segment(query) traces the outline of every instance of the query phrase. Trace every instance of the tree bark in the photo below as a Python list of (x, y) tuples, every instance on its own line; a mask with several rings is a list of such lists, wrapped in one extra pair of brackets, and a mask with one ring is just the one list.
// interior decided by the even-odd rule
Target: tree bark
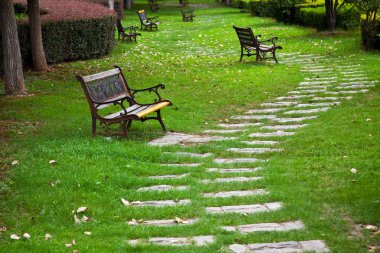
[(12, 0), (0, 0), (0, 19), (2, 35), (2, 38), (4, 73), (5, 91), (7, 95), (25, 95), (26, 91), (23, 74), (21, 54), (17, 29), (16, 19)]
[(33, 62), (34, 69), (37, 71), (46, 71), (48, 68), (43, 45), (41, 25), (41, 21), (39, 4), (39, 0), (27, 0), (28, 6), (28, 12), (30, 32), (31, 50)]
[(124, 7), (128, 8), (126, 9), (131, 9), (132, 7), (133, 0), (125, 0), (124, 5)]
[(337, 14), (334, 8), (334, 4), (333, 1), (335, 0), (325, 0), (326, 14), (326, 21), (327, 29), (331, 31), (335, 30), (336, 28), (336, 18)]

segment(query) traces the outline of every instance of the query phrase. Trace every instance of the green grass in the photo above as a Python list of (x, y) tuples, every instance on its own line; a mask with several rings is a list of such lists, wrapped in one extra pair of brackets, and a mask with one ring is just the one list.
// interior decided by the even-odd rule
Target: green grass
[[(285, 151), (272, 157), (260, 173), (247, 173), (246, 176), (263, 175), (265, 180), (247, 183), (201, 185), (198, 179), (213, 178), (222, 176), (204, 172), (206, 167), (216, 166), (209, 157), (200, 168), (162, 167), (159, 163), (202, 161), (201, 159), (180, 158), (162, 153), (166, 151), (214, 152), (216, 157), (240, 157), (224, 152), (228, 146), (244, 147), (237, 140), (196, 146), (158, 148), (146, 146), (147, 141), (162, 135), (158, 122), (134, 123), (129, 139), (91, 137), (89, 108), (75, 75), (85, 75), (112, 68), (116, 64), (122, 67), (130, 86), (140, 88), (160, 83), (167, 84), (163, 94), (175, 104), (163, 110), (164, 120), (169, 130), (192, 133), (198, 133), (219, 123), (228, 121), (230, 116), (242, 113), (293, 89), (307, 75), (299, 71), (300, 65), (287, 65), (280, 62), (288, 56), (279, 54), (280, 65), (269, 62), (255, 63), (251, 57), (239, 62), (239, 44), (232, 26), (251, 26), (255, 32), (267, 37), (275, 33), (280, 39), (278, 43), (284, 47), (283, 53), (319, 54), (330, 60), (324, 64), (334, 68), (345, 62), (360, 63), (372, 80), (380, 80), (379, 54), (360, 50), (360, 32), (341, 32), (334, 36), (316, 33), (313, 29), (279, 24), (270, 19), (255, 18), (231, 8), (198, 8), (194, 23), (182, 23), (178, 8), (163, 5), (158, 14), (162, 23), (157, 32), (143, 32), (137, 43), (118, 43), (111, 54), (105, 58), (54, 65), (51, 72), (40, 74), (27, 71), (25, 77), (29, 92), (34, 96), (22, 98), (1, 97), (0, 126), (8, 132), (2, 134), (0, 195), (1, 193), (0, 224), (9, 230), (0, 233), (0, 252), (71, 252), (74, 248), (82, 252), (178, 252), (178, 248), (154, 246), (128, 246), (126, 239), (168, 236), (217, 235), (217, 242), (207, 247), (185, 246), (180, 252), (220, 252), (235, 241), (245, 243), (320, 239), (325, 241), (332, 252), (367, 252), (366, 245), (380, 244), (379, 235), (372, 237), (366, 229), (354, 230), (355, 224), (371, 224), (380, 226), (379, 154), (380, 90), (378, 85), (365, 95), (361, 95), (322, 115), (281, 145)], [(301, 219), (308, 228), (304, 231), (294, 231), (283, 233), (261, 233), (245, 235), (224, 232), (218, 227), (225, 225), (293, 220)], [(205, 214), (204, 206), (262, 203), (281, 200), (285, 207), (277, 212), (244, 216), (238, 215), (211, 216)], [(202, 221), (189, 227), (130, 227), (125, 223), (132, 219), (168, 219), (177, 216), (183, 218), (199, 217)], [(220, 190), (252, 189), (265, 187), (271, 194), (261, 196), (216, 200), (202, 198), (199, 193)], [(192, 199), (191, 206), (159, 208), (136, 208), (122, 206), (120, 198), (131, 200)], [(140, 187), (160, 184), (190, 185), (189, 191), (156, 193), (135, 191)], [(86, 215), (92, 218), (92, 222), (76, 225), (71, 211), (81, 206), (89, 207)], [(146, 179), (151, 175), (180, 174), (190, 171), (190, 177), (174, 181)], [(139, 23), (136, 12), (127, 10), (123, 25), (134, 25)], [(31, 233), (31, 240), (12, 241), (10, 234)], [(75, 239), (77, 246), (66, 249), (65, 244)], [(138, 2), (135, 9), (146, 8), (145, 2)], [(45, 232), (54, 236), (48, 241), (44, 240)], [(19, 166), (10, 166), (12, 160), (19, 160)], [(48, 163), (51, 159), (59, 161), (55, 166)], [(92, 236), (84, 236), (84, 231), (92, 231)], [(358, 174), (351, 173), (350, 168), (357, 168)], [(257, 157), (268, 158), (268, 154)]]

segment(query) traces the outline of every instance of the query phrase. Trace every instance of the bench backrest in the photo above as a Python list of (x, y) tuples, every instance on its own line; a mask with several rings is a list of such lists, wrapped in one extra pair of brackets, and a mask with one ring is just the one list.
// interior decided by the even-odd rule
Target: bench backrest
[(116, 26), (119, 33), (123, 33), (124, 31), (122, 24), (120, 19), (116, 19)]
[(145, 10), (140, 10), (136, 12), (138, 13), (141, 23), (142, 22), (143, 22), (147, 20), (147, 17), (145, 13)]
[(83, 77), (78, 75), (77, 78), (81, 83), (87, 99), (89, 103), (92, 110), (96, 110), (98, 104), (114, 98), (127, 97), (131, 97), (131, 92), (123, 75), (120, 68), (116, 66), (114, 69)]
[(257, 40), (252, 31), (251, 28), (241, 28), (234, 26), (233, 27), (235, 30), (239, 39), (240, 43), (243, 48), (248, 46), (249, 47), (257, 47), (258, 43)]

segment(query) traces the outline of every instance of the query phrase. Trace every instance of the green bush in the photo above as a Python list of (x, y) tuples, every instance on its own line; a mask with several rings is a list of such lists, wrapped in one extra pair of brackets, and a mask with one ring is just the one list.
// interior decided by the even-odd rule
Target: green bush
[(271, 4), (269, 1), (265, 1), (264, 0), (260, 1), (250, 1), (250, 6), (251, 14), (255, 16), (262, 17), (273, 17), (274, 15), (273, 9)]
[(231, 7), (235, 8), (244, 9), (248, 9), (248, 2), (247, 2), (243, 0), (232, 0), (231, 5)]
[[(361, 21), (361, 31), (362, 45), (365, 49), (370, 50), (380, 50), (380, 19), (377, 19), (375, 24), (366, 24), (366, 22), (374, 22), (372, 21), (367, 21), (363, 18)], [(367, 28), (371, 27), (371, 29)]]

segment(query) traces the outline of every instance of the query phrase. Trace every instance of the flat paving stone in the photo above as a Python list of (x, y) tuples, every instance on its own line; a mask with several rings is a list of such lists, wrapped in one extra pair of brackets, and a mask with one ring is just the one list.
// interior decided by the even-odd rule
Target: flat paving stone
[(271, 148), (228, 148), (227, 151), (232, 152), (238, 153), (255, 154), (262, 154), (274, 152), (279, 152), (283, 151), (283, 149)]
[(309, 81), (315, 81), (330, 80), (335, 80), (339, 77), (333, 76), (329, 77), (314, 77), (310, 78), (308, 77), (304, 78), (304, 80)]
[(197, 144), (202, 143), (213, 141), (233, 140), (237, 138), (235, 137), (211, 136), (203, 135), (194, 135), (178, 133), (174, 132), (169, 132), (171, 133), (168, 133), (164, 136), (160, 138), (153, 140), (148, 143), (148, 145), (155, 146), (181, 145)]
[(293, 241), (273, 243), (260, 243), (244, 245), (242, 244), (234, 244), (229, 246), (230, 250), (235, 253), (276, 253), (290, 253), (311, 252), (320, 253), (329, 252), (329, 250), (324, 242), (320, 240), (313, 240), (309, 241), (298, 241), (300, 242)]
[(176, 219), (156, 220), (137, 220), (133, 219), (127, 223), (129, 224), (127, 225), (134, 226), (140, 225), (155, 226), (167, 226), (186, 225), (190, 225), (195, 223), (200, 220), (198, 219)]
[(251, 172), (255, 172), (259, 171), (263, 169), (262, 167), (257, 167), (255, 168), (209, 168), (205, 171), (210, 172), (217, 172), (222, 174), (229, 173), (240, 173)]
[(183, 205), (187, 205), (191, 204), (191, 200), (187, 199), (182, 199), (184, 200), (173, 201), (175, 200), (167, 200), (149, 201), (136, 201), (130, 202), (130, 204), (128, 205), (139, 207), (143, 207), (147, 206), (158, 207), (172, 206)]
[[(336, 81), (330, 81), (332, 80), (336, 80), (336, 78), (332, 79), (326, 80), (319, 80), (317, 81), (313, 80), (300, 82), (299, 85), (308, 85), (306, 86), (313, 85), (328, 84), (334, 83)], [(321, 86), (322, 88), (325, 86)]]
[(162, 154), (167, 154), (171, 155), (182, 156), (198, 158), (205, 158), (213, 156), (213, 154), (211, 153), (203, 153), (203, 154), (187, 152), (173, 152), (175, 153), (169, 152), (165, 152)]
[(236, 140), (237, 138), (238, 137), (233, 137), (215, 136), (203, 136), (195, 137), (195, 136), (193, 137), (188, 139), (181, 142), (181, 143), (185, 145), (188, 144), (198, 144), (205, 143), (213, 141), (219, 141)]
[(249, 163), (262, 162), (266, 162), (266, 160), (254, 158), (216, 158), (218, 159), (214, 159), (214, 162), (219, 164), (223, 164), (242, 163)]
[(230, 130), (232, 129), (224, 130), (216, 130), (212, 129), (214, 130), (204, 130), (203, 133), (212, 134), (230, 134), (237, 133), (245, 131), (244, 129), (238, 129)]
[(200, 163), (167, 163), (165, 164), (160, 164), (161, 166), (176, 167), (197, 167), (201, 165)]
[(243, 141), (241, 142), (249, 145), (268, 145), (270, 146), (275, 145), (281, 143), (278, 141), (267, 141), (259, 140), (256, 140), (252, 141)]
[(259, 204), (247, 205), (230, 206), (210, 207), (206, 207), (206, 213), (215, 214), (232, 213), (249, 214), (261, 212), (275, 211), (281, 208), (283, 203), (279, 202), (274, 202), (272, 203)]
[(290, 136), (295, 134), (295, 132), (275, 131), (277, 132), (263, 132), (253, 133), (249, 134), (249, 137), (279, 137)]
[(297, 100), (301, 98), (306, 98), (313, 97), (316, 95), (312, 94), (309, 94), (305, 95), (299, 95), (283, 96), (275, 98), (275, 100), (281, 100), (279, 101), (286, 100)]
[(298, 117), (290, 118), (281, 118), (273, 119), (271, 120), (279, 123), (286, 123), (297, 122), (301, 122), (307, 120), (316, 119), (317, 117), (317, 115), (313, 115), (315, 116)]
[(273, 125), (267, 126), (263, 126), (259, 129), (274, 130), (291, 130), (298, 129), (308, 126), (308, 124), (297, 124), (293, 125)]
[(342, 78), (343, 81), (349, 81), (347, 82), (352, 81), (361, 81), (370, 79), (366, 76), (364, 76), (362, 77), (345, 78)]
[(290, 101), (282, 101), (280, 102), (264, 103), (261, 104), (262, 107), (286, 107), (296, 105), (298, 104), (298, 102)]
[(262, 124), (264, 123), (258, 122), (254, 123), (239, 123), (223, 124), (218, 124), (219, 127), (230, 129), (233, 129), (238, 128), (236, 129), (251, 127), (264, 125)]
[(342, 86), (360, 85), (358, 86), (363, 85), (364, 85), (368, 84), (366, 85), (372, 84), (372, 82), (367, 80), (362, 80), (364, 81), (353, 81), (343, 82), (339, 84)]
[(352, 96), (348, 96), (346, 97), (315, 97), (310, 100), (313, 101), (332, 101), (345, 100), (349, 100), (353, 98)]
[(299, 104), (295, 107), (298, 108), (316, 107), (322, 107), (333, 106), (337, 106), (341, 104), (341, 102), (324, 102), (320, 103), (311, 103)]
[(313, 89), (324, 90), (329, 87), (331, 87), (331, 85), (304, 85), (300, 84), (300, 86), (295, 89), (298, 90), (306, 90)]
[(142, 239), (128, 240), (128, 244), (134, 245), (142, 243), (147, 243), (160, 245), (171, 246), (184, 246), (188, 245), (203, 246), (210, 244), (214, 242), (214, 236), (195, 236), (193, 237), (152, 237), (148, 239)]
[(266, 190), (262, 189), (254, 189), (256, 190), (229, 191), (214, 192), (206, 193), (202, 193), (203, 198), (204, 197), (211, 198), (222, 198), (237, 197), (252, 196), (257, 195), (261, 195), (268, 194), (268, 192)]
[(310, 93), (313, 94), (321, 92), (323, 92), (326, 90), (324, 89), (314, 89), (312, 90), (306, 89), (302, 90), (296, 90), (287, 92), (287, 94), (306, 94)]
[(269, 113), (274, 113), (279, 112), (284, 110), (284, 108), (269, 108), (267, 109), (258, 109), (250, 110), (245, 113), (250, 114), (257, 114), (255, 113), (259, 114), (264, 113), (262, 114)]
[(319, 108), (304, 110), (293, 110), (282, 113), (285, 115), (304, 114), (312, 114), (321, 112), (325, 112), (329, 110), (331, 108), (329, 107), (321, 107), (323, 108)]
[(234, 232), (239, 232), (244, 234), (249, 233), (268, 231), (282, 231), (297, 230), (304, 229), (305, 227), (301, 220), (300, 222), (298, 219), (298, 221), (294, 221), (279, 223), (266, 223), (248, 224), (236, 226), (222, 226), (222, 229), (227, 231)]
[(276, 118), (276, 115), (238, 115), (230, 117), (233, 119), (244, 120), (256, 120), (267, 119), (271, 119)]
[(201, 183), (222, 183), (239, 182), (244, 182), (255, 181), (263, 179), (263, 177), (231, 177), (229, 178), (223, 178), (207, 179), (201, 180)]
[(360, 90), (355, 90), (339, 91), (329, 91), (324, 93), (327, 94), (336, 95), (343, 94), (350, 94), (365, 93), (369, 92), (369, 90), (367, 89), (362, 89)]
[(187, 186), (181, 186), (163, 185), (153, 185), (155, 186), (143, 187), (139, 188), (136, 190), (141, 192), (146, 191), (162, 191), (179, 190), (186, 190), (190, 188)]
[(160, 175), (152, 176), (148, 176), (148, 178), (153, 179), (179, 179), (189, 176), (189, 173), (184, 173), (186, 174), (172, 175)]
[(336, 87), (334, 88), (339, 90), (354, 89), (358, 89), (369, 88), (376, 87), (374, 86), (376, 85), (372, 84), (363, 85), (365, 84), (360, 85), (359, 84), (355, 85), (351, 85)]

